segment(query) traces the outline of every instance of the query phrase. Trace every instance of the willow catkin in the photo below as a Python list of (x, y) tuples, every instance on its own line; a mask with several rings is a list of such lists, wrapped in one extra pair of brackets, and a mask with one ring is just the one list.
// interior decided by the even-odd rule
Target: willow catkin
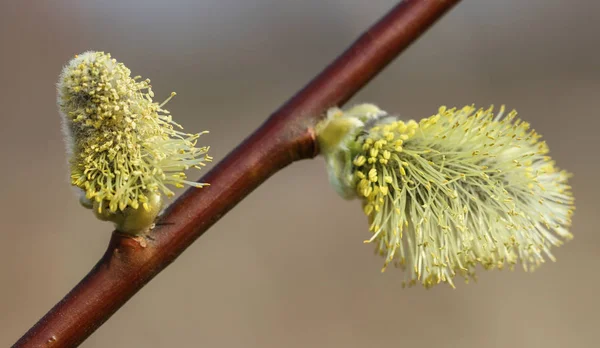
[[(457, 275), (472, 279), (476, 265), (482, 265), (485, 269), (513, 267), (519, 260), (527, 271), (533, 269), (548, 259), (554, 260), (550, 248), (573, 236), (568, 232), (574, 208), (574, 201), (567, 180), (570, 175), (558, 169), (548, 154), (548, 146), (527, 122), (517, 119), (515, 110), (504, 117), (504, 108), (495, 116), (492, 109), (477, 109), (471, 105), (460, 109), (441, 107), (436, 114), (419, 122), (398, 120), (368, 103), (368, 113), (363, 104), (344, 112), (334, 107), (328, 117), (319, 127), (318, 138), (324, 149), (336, 148), (338, 153), (332, 158), (333, 150), (324, 151), (330, 174), (341, 192), (352, 192), (352, 196), (361, 199), (370, 224), (371, 237), (365, 242), (374, 244), (378, 253), (385, 258), (383, 271), (390, 262), (405, 270), (406, 284), (412, 285), (419, 282), (428, 288), (443, 281), (454, 287), (453, 278)], [(336, 142), (328, 142), (328, 133), (339, 132), (338, 124), (348, 123), (347, 119), (358, 120), (358, 125), (352, 127)]]

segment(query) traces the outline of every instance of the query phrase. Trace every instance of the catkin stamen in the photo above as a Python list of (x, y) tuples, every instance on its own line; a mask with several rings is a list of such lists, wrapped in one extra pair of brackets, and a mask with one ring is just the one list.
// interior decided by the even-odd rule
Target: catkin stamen
[[(570, 175), (558, 169), (547, 154), (549, 149), (527, 122), (517, 119), (514, 110), (505, 116), (504, 107), (495, 116), (492, 107), (483, 110), (468, 106), (461, 109), (441, 107), (436, 114), (418, 122), (412, 121), (404, 122), (383, 113), (376, 117), (358, 116), (364, 126), (356, 132), (355, 145), (347, 141), (352, 179), (346, 182), (363, 202), (363, 210), (369, 219), (372, 236), (365, 242), (374, 244), (377, 252), (385, 258), (383, 270), (391, 263), (405, 270), (407, 286), (419, 282), (428, 288), (443, 281), (453, 286), (453, 279), (457, 274), (469, 279), (474, 277), (474, 267), (479, 264), (487, 269), (513, 267), (519, 260), (525, 270), (533, 270), (547, 259), (555, 260), (549, 249), (572, 237), (568, 230), (574, 208), (574, 201), (567, 181)], [(349, 113), (361, 115), (354, 107)]]

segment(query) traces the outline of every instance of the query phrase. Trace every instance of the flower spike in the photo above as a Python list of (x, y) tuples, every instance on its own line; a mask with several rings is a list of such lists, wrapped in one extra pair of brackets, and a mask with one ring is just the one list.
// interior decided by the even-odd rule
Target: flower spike
[(173, 121), (171, 115), (163, 107), (176, 93), (160, 104), (153, 101), (154, 94), (151, 89), (150, 80), (130, 76), (130, 70), (103, 52), (89, 52), (75, 56), (63, 70), (58, 83), (58, 103), (63, 122), (71, 171), (71, 183), (83, 192), (80, 200), (83, 206), (93, 209), (97, 217), (103, 220), (113, 221), (121, 232), (136, 234), (146, 232), (162, 208), (163, 195), (170, 197), (175, 194), (167, 185), (181, 187), (185, 184), (202, 188), (207, 184), (188, 181), (183, 171), (192, 168), (199, 169), (212, 159), (208, 154), (209, 147), (196, 147), (196, 143), (201, 134), (208, 133), (189, 134), (181, 131), (182, 127)]
[[(348, 140), (334, 150), (329, 149), (324, 153), (330, 174), (343, 192), (353, 191), (361, 200), (370, 224), (371, 237), (365, 242), (375, 244), (377, 252), (385, 258), (383, 271), (390, 262), (405, 270), (405, 284), (413, 285), (418, 282), (428, 288), (444, 281), (454, 287), (453, 278), (458, 274), (468, 280), (475, 277), (474, 268), (478, 264), (487, 269), (513, 267), (519, 259), (525, 270), (532, 270), (548, 259), (554, 260), (550, 247), (562, 245), (562, 240), (573, 238), (568, 229), (574, 209), (574, 199), (567, 181), (571, 175), (557, 168), (549, 155), (547, 145), (528, 123), (516, 118), (516, 111), (506, 113), (503, 106), (495, 116), (492, 107), (482, 110), (469, 105), (461, 109), (440, 107), (436, 114), (417, 122), (412, 120), (405, 122), (380, 111), (376, 117), (356, 113), (357, 106), (344, 113), (337, 108), (333, 109), (339, 119), (350, 118), (364, 123), (347, 132)], [(331, 123), (329, 116), (322, 124)]]

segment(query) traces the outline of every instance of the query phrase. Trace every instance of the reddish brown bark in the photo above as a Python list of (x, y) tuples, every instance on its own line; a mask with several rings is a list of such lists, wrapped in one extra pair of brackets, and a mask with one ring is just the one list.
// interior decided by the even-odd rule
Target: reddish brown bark
[(132, 238), (115, 232), (104, 255), (85, 278), (16, 343), (13, 347), (71, 347), (80, 344), (150, 280), (173, 261), (192, 243), (225, 214), (265, 180), (282, 168), (295, 161), (315, 157), (319, 153), (312, 128), (328, 107), (342, 104), (358, 91), (447, 11), (460, 0), (406, 0), (398, 5), (366, 32), (347, 50), (297, 94), (269, 117), (267, 121), (200, 180), (211, 185), (202, 189), (189, 189), (169, 207), (147, 238)]

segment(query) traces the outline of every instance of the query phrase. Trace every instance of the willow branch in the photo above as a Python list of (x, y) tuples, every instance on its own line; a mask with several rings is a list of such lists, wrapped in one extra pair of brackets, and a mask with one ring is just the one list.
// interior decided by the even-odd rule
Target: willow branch
[(313, 157), (318, 154), (313, 127), (328, 107), (342, 104), (349, 99), (456, 3), (461, 0), (406, 0), (398, 5), (366, 32), (347, 50), (305, 87), (269, 117), (265, 123), (200, 180), (211, 185), (202, 189), (190, 188), (167, 209), (147, 237), (132, 238), (115, 232), (104, 255), (85, 278), (16, 343), (14, 347), (70, 347), (80, 344), (147, 283), (174, 260), (212, 225), (269, 177), (292, 162)]

